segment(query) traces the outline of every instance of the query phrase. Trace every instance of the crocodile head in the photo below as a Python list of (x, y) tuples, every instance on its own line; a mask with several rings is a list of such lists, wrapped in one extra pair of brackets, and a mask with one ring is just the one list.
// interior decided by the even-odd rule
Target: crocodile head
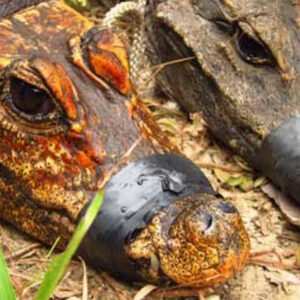
[(154, 7), (151, 20), (153, 26), (148, 26), (148, 33), (151, 43), (150, 56), (155, 64), (168, 63), (160, 73), (159, 79), (164, 90), (188, 112), (203, 111), (209, 127), (214, 134), (249, 161), (253, 165), (260, 169), (293, 198), (300, 203), (300, 122), (299, 116), (300, 108), (300, 51), (300, 10), (299, 1), (287, 0), (272, 1), (262, 0), (194, 0), (190, 1), (163, 1)]
[[(151, 155), (155, 152), (173, 150), (168, 140), (151, 119), (143, 105), (135, 98), (128, 79), (128, 67), (125, 43), (122, 35), (97, 27), (60, 0), (46, 1), (10, 1), (0, 7), (0, 98), (0, 216), (18, 228), (48, 244), (52, 244), (60, 236), (59, 247), (64, 249), (78, 221), (84, 214), (88, 205), (99, 189), (109, 180), (106, 187), (103, 207), (80, 247), (80, 255), (96, 268), (103, 268), (126, 279), (162, 282), (162, 277), (171, 279), (175, 282), (201, 284), (206, 273), (206, 285), (224, 281), (235, 271), (243, 268), (249, 252), (249, 241), (238, 212), (217, 196), (199, 169), (188, 160), (178, 155)], [(173, 251), (182, 261), (182, 271), (191, 272), (181, 276), (175, 276), (176, 268), (167, 269), (172, 262), (168, 246), (169, 232), (154, 225), (154, 216), (175, 230), (172, 239), (188, 230), (189, 235), (178, 238), (177, 249), (196, 249), (201, 246), (202, 257), (191, 255), (191, 259), (199, 261), (198, 269), (190, 270), (189, 257), (184, 260), (180, 251)], [(144, 231), (151, 224), (152, 235), (145, 238), (151, 246), (146, 253), (142, 243)], [(153, 256), (162, 262), (153, 274), (150, 261)], [(186, 226), (184, 218), (175, 218), (180, 214), (190, 218)], [(136, 240), (137, 246), (130, 247)], [(212, 202), (206, 205), (207, 198)], [(35, 6), (29, 4), (42, 2)], [(207, 252), (205, 245), (210, 246)]]
[[(1, 200), (1, 213), (8, 219), (14, 219), (16, 224), (28, 232), (39, 231), (40, 238), (51, 244), (58, 228), (50, 228), (43, 219), (43, 213), (49, 217), (58, 218), (70, 225), (62, 234), (62, 242), (67, 240), (63, 238), (72, 232), (72, 224), (77, 218), (82, 208), (93, 195), (118, 159), (141, 137), (132, 121), (125, 104), (128, 99), (129, 83), (127, 74), (128, 66), (123, 42), (114, 34), (93, 29), (91, 23), (60, 1), (50, 1), (39, 4), (36, 8), (28, 8), (16, 13), (0, 22), (1, 114), (1, 172), (7, 175), (1, 177), (1, 193), (10, 199), (12, 208), (18, 202), (18, 213)], [(133, 151), (141, 157), (151, 153), (142, 141)], [(38, 216), (36, 209), (39, 205), (43, 208)], [(39, 218), (40, 222), (34, 222), (32, 214)], [(103, 73), (107, 81), (100, 79)], [(108, 55), (105, 48), (110, 48)]]

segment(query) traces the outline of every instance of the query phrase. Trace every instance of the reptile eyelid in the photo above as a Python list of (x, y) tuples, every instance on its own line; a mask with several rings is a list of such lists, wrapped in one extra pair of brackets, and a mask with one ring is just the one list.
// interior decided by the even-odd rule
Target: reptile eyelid
[[(39, 61), (45, 62), (43, 63), (51, 66), (52, 62), (36, 58), (31, 60), (27, 59), (14, 61), (3, 70), (3, 83), (2, 87), (3, 95), (2, 102), (8, 115), (7, 122), (10, 128), (12, 123), (16, 123), (17, 128), (22, 131), (22, 134), (32, 134), (51, 135), (59, 133), (66, 129), (65, 125), (62, 121), (62, 116), (68, 113), (58, 97), (58, 94), (51, 88), (49, 77), (43, 76), (35, 66), (37, 66)], [(40, 91), (40, 93), (44, 94), (45, 99), (40, 101), (49, 101), (40, 107), (40, 111), (30, 112), (22, 109), (25, 99), (21, 99), (24, 95), (28, 102), (30, 97), (34, 97), (34, 93), (30, 96), (33, 90)], [(18, 83), (13, 86), (11, 85), (14, 80), (18, 80), (20, 84), (24, 83), (22, 90), (16, 90), (15, 97), (19, 97), (18, 104), (16, 104), (13, 98), (13, 87), (18, 88)], [(60, 86), (61, 80), (54, 80), (56, 86)], [(40, 66), (43, 72), (47, 72), (46, 67), (44, 69)], [(66, 88), (62, 88), (63, 91), (66, 92)], [(32, 107), (31, 103), (28, 107)]]
[(32, 116), (39, 116), (37, 115), (45, 116), (53, 113), (56, 108), (51, 96), (44, 90), (27, 83), (17, 78), (10, 78), (10, 96), (8, 97), (10, 100), (12, 105), (19, 111)]
[(195, 12), (203, 18), (207, 20), (213, 21), (218, 20), (230, 20), (232, 19), (228, 14), (223, 8), (218, 0), (192, 0), (192, 4)]
[[(59, 64), (50, 62), (46, 60), (37, 58), (31, 62), (33, 67), (44, 79), (57, 100), (64, 110), (68, 118), (74, 121), (78, 118), (78, 114), (76, 106), (77, 99), (75, 89), (70, 78), (66, 73), (63, 67)], [(51, 81), (46, 79), (51, 78)]]

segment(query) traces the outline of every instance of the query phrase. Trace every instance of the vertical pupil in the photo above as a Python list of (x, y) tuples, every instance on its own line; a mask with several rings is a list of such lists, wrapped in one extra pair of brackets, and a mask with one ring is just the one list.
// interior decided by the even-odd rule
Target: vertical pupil
[(25, 113), (33, 115), (38, 113), (44, 115), (50, 112), (55, 108), (54, 104), (46, 92), (35, 87), (17, 78), (13, 78), (10, 82), (10, 92), (13, 104), (19, 110)]

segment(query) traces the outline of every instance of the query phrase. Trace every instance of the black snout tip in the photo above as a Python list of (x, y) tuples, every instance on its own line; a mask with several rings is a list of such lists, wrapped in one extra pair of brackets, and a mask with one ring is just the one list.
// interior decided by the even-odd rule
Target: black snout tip
[(265, 140), (262, 145), (257, 162), (257, 167), (280, 187), (284, 193), (294, 199), (300, 205), (300, 117), (295, 117), (284, 122), (272, 132), (269, 135)]

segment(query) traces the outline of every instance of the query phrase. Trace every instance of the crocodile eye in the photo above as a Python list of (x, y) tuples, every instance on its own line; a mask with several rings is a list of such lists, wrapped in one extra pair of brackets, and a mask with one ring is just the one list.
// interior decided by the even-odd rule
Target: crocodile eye
[(21, 80), (13, 77), (10, 81), (10, 100), (12, 105), (19, 111), (28, 115), (34, 116), (35, 115), (45, 116), (54, 111), (55, 105), (52, 100), (48, 93), (25, 82)]
[(250, 36), (246, 33), (241, 30), (240, 29), (236, 35), (235, 40), (235, 42), (237, 51), (241, 58), (247, 62), (258, 65), (271, 65), (273, 61), (272, 56), (272, 55), (266, 46), (261, 42), (257, 39), (254, 38)]

